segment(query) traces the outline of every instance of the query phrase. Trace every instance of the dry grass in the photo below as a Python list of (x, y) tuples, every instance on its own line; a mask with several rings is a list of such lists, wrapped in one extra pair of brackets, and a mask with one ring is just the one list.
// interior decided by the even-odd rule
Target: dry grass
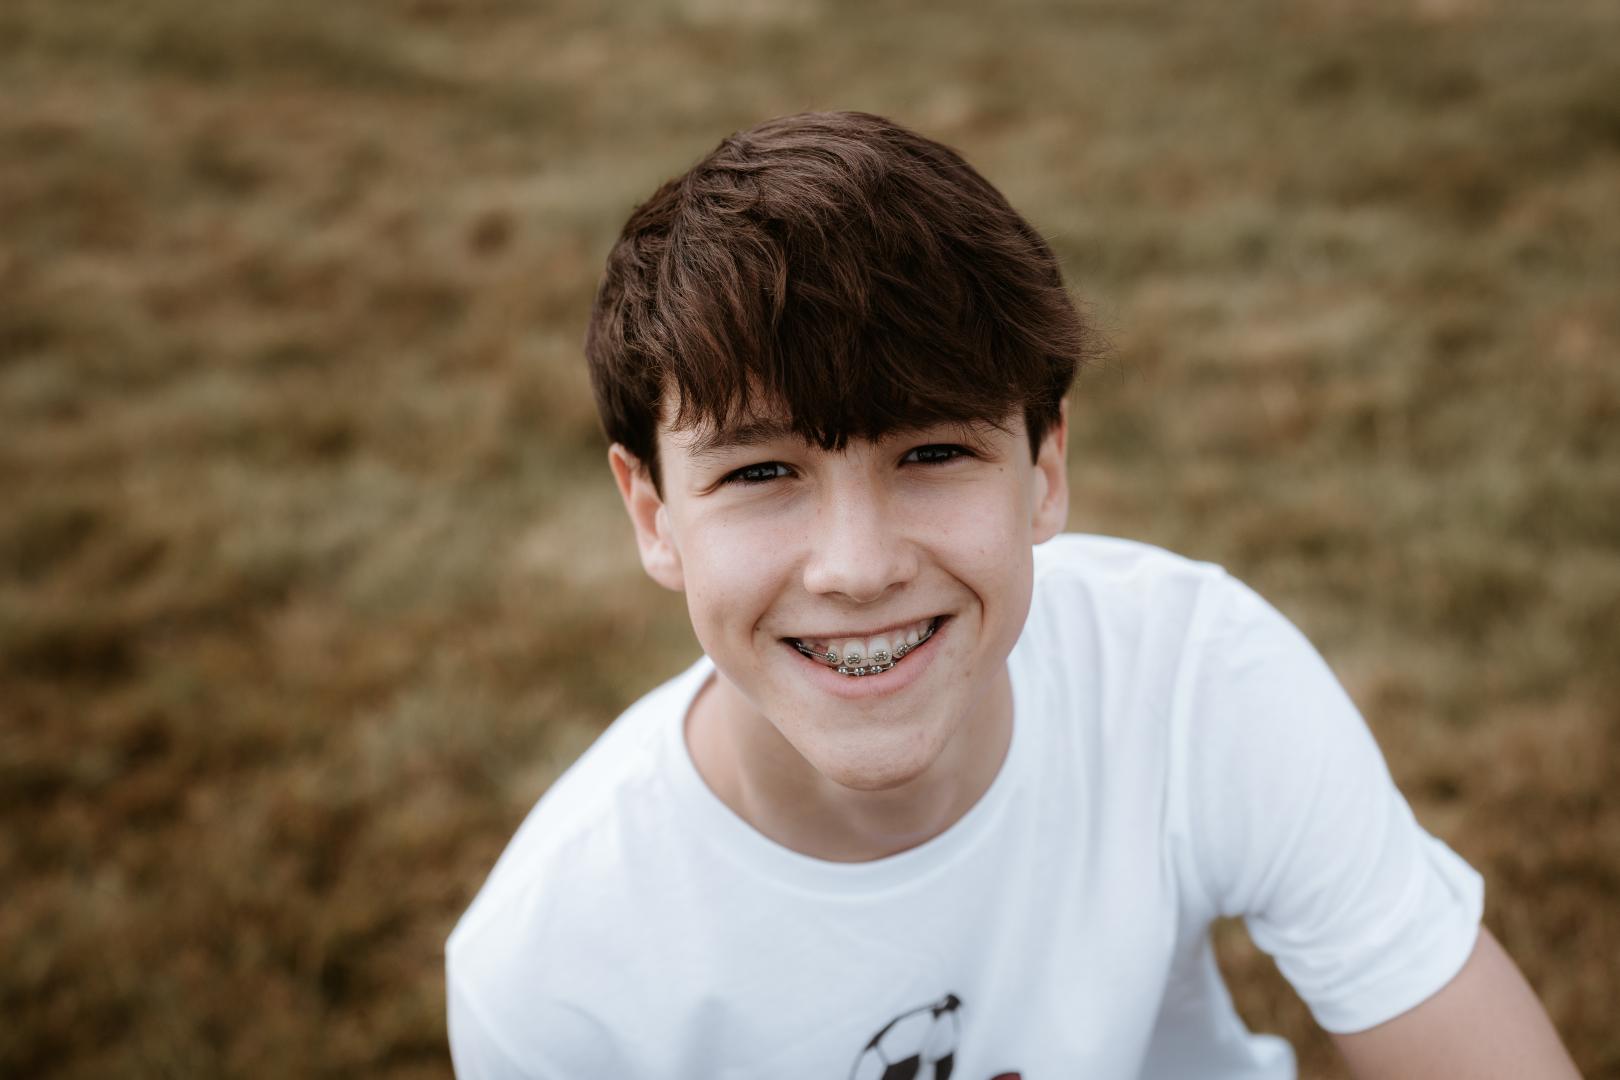
[[(577, 345), (601, 258), (633, 202), (736, 126), (803, 107), (860, 107), (892, 115), (960, 146), (1051, 238), (1116, 349), (1076, 393), (1075, 527), (1144, 538), (1227, 564), (1280, 603), (1321, 644), (1367, 713), (1419, 815), (1487, 874), (1488, 920), (1537, 985), (1588, 1076), (1620, 1076), (1620, 770), (1620, 58), (1620, 12), (1601, 0), (1196, 5), (1035, 0), (1004, 7), (663, 0), (609, 7), (494, 0), (356, 0), (352, 3), (10, 0), (0, 11), (0, 874), (0, 1073), (19, 1076), (444, 1074), (441, 941), (523, 812), (617, 709), (686, 662), (694, 651), (679, 603), (641, 580), (602, 465)], [(1312, 1076), (1333, 1073), (1331, 1052), (1263, 958), (1231, 927), (1221, 949), (1250, 1020), (1296, 1039)]]

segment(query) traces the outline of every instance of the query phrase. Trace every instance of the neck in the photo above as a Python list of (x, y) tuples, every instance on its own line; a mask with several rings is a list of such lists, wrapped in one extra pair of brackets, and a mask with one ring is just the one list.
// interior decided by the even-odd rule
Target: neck
[(759, 832), (793, 851), (832, 862), (865, 862), (893, 855), (927, 842), (950, 828), (985, 794), (1003, 764), (1010, 743), (1013, 721), (1010, 679), (1004, 667), (987, 692), (965, 710), (959, 730), (925, 772), (893, 788), (876, 791), (857, 790), (835, 783), (815, 770), (768, 720), (750, 708), (737, 708), (742, 698), (717, 675), (701, 690), (688, 715), (686, 736), (692, 757), (705, 782), (723, 802)]

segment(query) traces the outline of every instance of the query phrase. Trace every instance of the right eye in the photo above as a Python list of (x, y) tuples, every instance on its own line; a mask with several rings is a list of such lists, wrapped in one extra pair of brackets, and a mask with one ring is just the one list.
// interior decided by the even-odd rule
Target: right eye
[(779, 462), (765, 462), (746, 466), (733, 471), (725, 476), (722, 482), (726, 484), (737, 483), (749, 485), (766, 483), (773, 480), (790, 475), (789, 467)]

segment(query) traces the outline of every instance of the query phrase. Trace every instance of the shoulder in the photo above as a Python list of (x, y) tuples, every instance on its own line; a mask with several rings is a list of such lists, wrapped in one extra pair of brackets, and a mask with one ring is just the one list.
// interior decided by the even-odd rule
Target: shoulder
[(1082, 656), (1090, 663), (1112, 663), (1141, 655), (1144, 650), (1163, 663), (1180, 664), (1188, 648), (1204, 636), (1197, 632), (1223, 604), (1234, 582), (1221, 567), (1138, 541), (1094, 535), (1063, 534), (1035, 548), (1030, 618), (1026, 630), (1031, 646), (1073, 657)]
[(1076, 614), (1116, 635), (1152, 630), (1160, 637), (1167, 635), (1182, 653), (1219, 655), (1227, 660), (1241, 660), (1245, 653), (1273, 653), (1279, 648), (1304, 643), (1294, 625), (1256, 592), (1216, 563), (1195, 559), (1143, 542), (1099, 535), (1062, 534), (1034, 549), (1034, 582), (1031, 609), (1033, 622), (1056, 620), (1072, 630)]
[(1070, 598), (1082, 592), (1122, 607), (1139, 607), (1147, 597), (1162, 600), (1168, 595), (1178, 595), (1193, 599), (1213, 587), (1220, 588), (1228, 579), (1224, 569), (1212, 563), (1192, 559), (1144, 542), (1106, 536), (1070, 533), (1060, 535), (1034, 549), (1035, 594), (1037, 601), (1054, 594)]
[[(499, 1026), (502, 1002), (523, 1002), (528, 1009), (547, 996), (546, 971), (612, 970), (610, 957), (599, 956), (587, 963), (574, 963), (570, 952), (604, 948), (604, 942), (585, 942), (579, 932), (581, 926), (603, 926), (634, 917), (625, 907), (635, 897), (634, 879), (649, 874), (669, 830), (668, 735), (708, 668), (701, 663), (649, 693), (614, 721), (590, 749), (550, 787), (523, 822), (445, 945), (450, 987)], [(556, 987), (558, 1005), (577, 988)]]

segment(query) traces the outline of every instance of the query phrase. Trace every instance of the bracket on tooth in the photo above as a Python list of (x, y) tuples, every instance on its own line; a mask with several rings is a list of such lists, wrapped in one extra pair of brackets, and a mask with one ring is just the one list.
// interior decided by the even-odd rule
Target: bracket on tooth
[(823, 653), (815, 652), (801, 642), (795, 642), (795, 647), (806, 656), (833, 666), (838, 673), (851, 676), (861, 676), (881, 673), (891, 669), (900, 660), (932, 636), (934, 630), (932, 626), (915, 643), (900, 642), (889, 653), (878, 649), (871, 658), (863, 658), (857, 650), (841, 659), (836, 649), (829, 648)]

